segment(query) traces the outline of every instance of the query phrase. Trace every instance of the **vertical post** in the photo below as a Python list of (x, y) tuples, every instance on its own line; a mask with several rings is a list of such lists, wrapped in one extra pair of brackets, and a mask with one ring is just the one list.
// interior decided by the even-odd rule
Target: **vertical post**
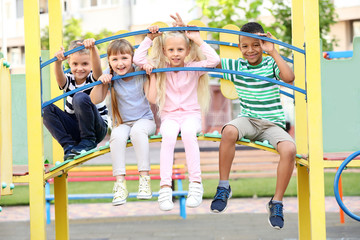
[(41, 108), (40, 74), (40, 32), (39, 9), (39, 4), (38, 0), (28, 0), (23, 2), (24, 6), (25, 45), (26, 86), (27, 118), (28, 140), (28, 154), (29, 176), (30, 216), (30, 223), (31, 239), (41, 240), (46, 238), (45, 233), (45, 210), (44, 187), (43, 145), (42, 129)]
[[(298, 213), (299, 239), (310, 239), (310, 215), (309, 192), (309, 175), (306, 167), (297, 164), (297, 181), (298, 203), (299, 209)], [(298, 92), (295, 92), (295, 137), (298, 153), (306, 155), (308, 154), (308, 142), (307, 117), (306, 96)], [(292, 0), (292, 44), (297, 47), (303, 48), (304, 43), (304, 21), (303, 0)], [(295, 86), (304, 89), (306, 88), (305, 77), (305, 57), (303, 54), (293, 51), (294, 67), (294, 72), (296, 77), (295, 82)]]
[[(60, 177), (56, 177), (54, 180), (54, 188), (55, 210), (55, 225), (56, 239), (69, 239), (69, 230), (68, 207), (68, 195), (67, 174), (64, 174)], [(50, 57), (54, 56), (55, 52), (58, 51), (63, 44), (63, 36), (62, 29), (63, 31), (62, 21), (62, 0), (52, 0), (48, 1), (49, 5), (49, 35)], [(61, 94), (61, 92), (58, 87), (54, 72), (52, 67), (50, 71), (50, 75), (51, 97), (53, 98)], [(53, 138), (53, 162), (59, 161), (63, 161), (62, 156), (63, 151), (61, 147), (57, 141)], [(62, 101), (58, 102), (58, 107), (63, 108)]]
[(308, 131), (309, 153), (309, 161), (310, 201), (310, 205), (311, 209), (310, 213), (311, 231), (311, 239), (326, 239), (325, 207), (324, 190), (324, 174), (323, 151), (322, 126), (322, 110), (321, 87), (321, 78), (319, 24), (319, 0), (304, 0), (304, 20), (305, 26), (306, 62), (307, 95), (308, 101), (307, 110), (308, 108)]
[[(11, 100), (11, 84), (10, 71), (8, 67), (7, 62), (3, 59), (1, 59), (0, 64), (0, 195), (8, 195), (12, 194), (12, 188), (10, 187), (12, 183), (12, 160), (12, 133)], [(3, 187), (3, 183), (5, 184)]]

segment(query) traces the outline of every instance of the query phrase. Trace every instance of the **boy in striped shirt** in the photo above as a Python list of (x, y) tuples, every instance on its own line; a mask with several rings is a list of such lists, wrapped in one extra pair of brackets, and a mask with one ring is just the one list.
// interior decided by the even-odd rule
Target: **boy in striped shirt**
[[(293, 170), (296, 153), (296, 146), (294, 141), (290, 135), (285, 131), (285, 118), (280, 99), (280, 90), (278, 85), (265, 81), (254, 78), (232, 74), (224, 74), (224, 78), (233, 82), (235, 86), (240, 102), (241, 108), (241, 112), (238, 117), (225, 125), (222, 130), (222, 137), (219, 149), (219, 170), (220, 180), (217, 188), (217, 192), (211, 205), (211, 211), (217, 213), (222, 212), (226, 209), (228, 200), (231, 196), (231, 189), (229, 183), (229, 176), (231, 167), (235, 153), (235, 143), (243, 137), (253, 140), (263, 141), (266, 140), (278, 150), (280, 159), (277, 170), (277, 180), (275, 194), (267, 205), (269, 216), (269, 222), (272, 227), (276, 229), (281, 229), (284, 223), (282, 199), (291, 177)], [(221, 59), (221, 67), (225, 69), (245, 72), (279, 80), (289, 83), (293, 82), (295, 77), (293, 71), (282, 58), (274, 47), (274, 43), (240, 35), (239, 38), (239, 47), (244, 59)], [(270, 38), (272, 37), (269, 32), (265, 34), (261, 25), (254, 22), (249, 22), (242, 27), (240, 31), (251, 33)], [(264, 57), (262, 55), (264, 50), (269, 56)]]
[[(66, 99), (65, 112), (53, 104), (49, 105), (43, 109), (43, 123), (52, 135), (64, 149), (64, 160), (68, 160), (79, 154), (84, 150), (87, 151), (96, 147), (99, 142), (103, 140), (107, 132), (107, 117), (108, 111), (105, 102), (95, 105), (92, 103), (89, 95), (93, 88), (89, 88), (70, 95)], [(91, 83), (96, 81), (102, 74), (100, 59), (97, 47), (96, 48), (94, 39), (87, 39), (83, 41), (80, 40), (72, 41), (69, 48), (71, 50), (84, 44), (85, 49), (79, 51), (72, 54), (67, 57), (64, 56), (64, 49), (63, 47), (54, 55), (58, 59), (54, 64), (56, 80), (60, 89), (67, 92)], [(62, 61), (66, 60), (67, 58), (72, 72), (64, 74), (62, 66)]]

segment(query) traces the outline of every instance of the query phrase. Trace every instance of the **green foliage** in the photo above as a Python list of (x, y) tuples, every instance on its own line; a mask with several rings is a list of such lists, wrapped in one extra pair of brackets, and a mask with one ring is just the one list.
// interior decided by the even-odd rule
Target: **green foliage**
[[(292, 30), (291, 11), (291, 7), (286, 1), (280, 0), (271, 0), (273, 6), (267, 10), (269, 10), (276, 20), (277, 21), (273, 24), (271, 26), (277, 34), (278, 38), (287, 43), (292, 44)], [(320, 34), (320, 38), (322, 41), (322, 46), (324, 51), (332, 51), (334, 46), (336, 46), (337, 40), (334, 38), (329, 36), (331, 26), (336, 23), (335, 19), (337, 16), (335, 10), (334, 4), (332, 0), (320, 0), (319, 3), (319, 16)], [(283, 55), (289, 55), (291, 51), (283, 49)]]
[[(106, 37), (110, 36), (114, 33), (111, 32), (106, 29), (101, 30), (100, 32), (96, 34), (91, 32), (86, 32), (84, 35), (82, 32), (82, 19), (71, 18), (66, 21), (66, 22), (64, 26), (63, 35), (63, 45), (65, 49), (68, 49), (68, 47), (71, 41), (81, 39), (93, 38), (96, 40), (102, 39)], [(47, 26), (41, 30), (41, 46), (43, 50), (48, 50), (49, 48), (49, 27)], [(101, 53), (106, 51), (107, 46), (103, 45), (99, 46), (98, 44), (98, 47)], [(60, 45), (59, 48), (60, 50)]]
[[(240, 27), (246, 23), (252, 21), (256, 21), (264, 27), (265, 32), (269, 31), (278, 39), (284, 42), (291, 44), (292, 42), (291, 8), (290, 1), (278, 0), (271, 0), (272, 6), (268, 9), (276, 20), (272, 25), (267, 26), (259, 20), (260, 12), (260, 8), (263, 4), (263, 0), (216, 0), (212, 1), (208, 0), (196, 0), (197, 5), (202, 9), (202, 14), (201, 18), (205, 17), (209, 19), (209, 27), (220, 28), (228, 24), (233, 24)], [(323, 47), (323, 51), (331, 51), (336, 44), (337, 40), (329, 36), (331, 26), (336, 23), (335, 19), (336, 17), (335, 8), (332, 0), (321, 0), (319, 3), (320, 38), (322, 39)], [(287, 49), (281, 49), (283, 55), (290, 56), (291, 51)], [(217, 39), (218, 34), (213, 34), (213, 37)]]

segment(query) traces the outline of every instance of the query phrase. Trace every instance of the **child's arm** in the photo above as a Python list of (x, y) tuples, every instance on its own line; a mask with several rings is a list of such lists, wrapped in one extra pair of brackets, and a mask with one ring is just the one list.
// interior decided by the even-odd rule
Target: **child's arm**
[(106, 97), (109, 85), (111, 83), (112, 75), (110, 74), (104, 74), (100, 76), (98, 80), (102, 82), (102, 84), (98, 85), (95, 86), (92, 90), (90, 94), (91, 101), (95, 104), (98, 104), (104, 101)]
[(61, 47), (59, 51), (55, 53), (55, 56), (58, 60), (55, 61), (54, 65), (54, 69), (56, 80), (60, 89), (63, 89), (66, 83), (66, 77), (63, 70), (62, 61), (66, 60), (69, 57), (65, 57), (64, 54), (64, 47)]
[(186, 31), (185, 33), (187, 37), (193, 41), (194, 43), (198, 45), (205, 56), (206, 58), (206, 60), (200, 61), (201, 68), (202, 67), (207, 67), (214, 68), (218, 66), (220, 62), (220, 58), (214, 49), (207, 44), (207, 43), (203, 41), (200, 35), (199, 31)]
[[(294, 81), (295, 77), (295, 76), (292, 70), (282, 57), (280, 55), (275, 48), (273, 43), (266, 41), (261, 40), (260, 42), (262, 49), (270, 55), (275, 61), (280, 71), (279, 75), (281, 79), (282, 80), (287, 83), (290, 83)], [(258, 34), (261, 36), (272, 38), (272, 34), (268, 32), (267, 34)]]
[(159, 26), (151, 26), (147, 29), (150, 31), (145, 38), (140, 44), (137, 50), (135, 51), (133, 61), (137, 66), (141, 67), (149, 62), (147, 60), (146, 58), (148, 50), (152, 44), (153, 39), (156, 37), (161, 35), (163, 33), (159, 32)]
[(79, 45), (85, 45), (83, 46), (87, 49), (89, 49), (90, 53), (91, 65), (93, 73), (93, 76), (95, 80), (99, 80), (97, 79), (102, 75), (101, 62), (98, 49), (95, 44), (95, 39), (91, 38), (90, 39), (86, 39)]
[(152, 73), (151, 73), (154, 67), (150, 64), (146, 64), (142, 67), (149, 75), (149, 79), (145, 82), (144, 86), (144, 90), (147, 100), (152, 104), (156, 104), (157, 93), (156, 84), (156, 74)]

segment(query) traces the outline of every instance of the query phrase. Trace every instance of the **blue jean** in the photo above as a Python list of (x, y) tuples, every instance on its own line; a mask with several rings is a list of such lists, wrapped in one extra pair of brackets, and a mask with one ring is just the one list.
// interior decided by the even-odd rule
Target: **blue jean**
[(91, 101), (90, 97), (86, 93), (78, 92), (73, 96), (73, 106), (75, 114), (70, 114), (62, 110), (53, 104), (49, 105), (43, 109), (43, 123), (52, 135), (60, 144), (63, 148), (68, 145), (76, 145), (83, 139), (89, 140), (98, 143), (103, 140), (107, 132), (107, 125), (100, 115), (95, 105)]

